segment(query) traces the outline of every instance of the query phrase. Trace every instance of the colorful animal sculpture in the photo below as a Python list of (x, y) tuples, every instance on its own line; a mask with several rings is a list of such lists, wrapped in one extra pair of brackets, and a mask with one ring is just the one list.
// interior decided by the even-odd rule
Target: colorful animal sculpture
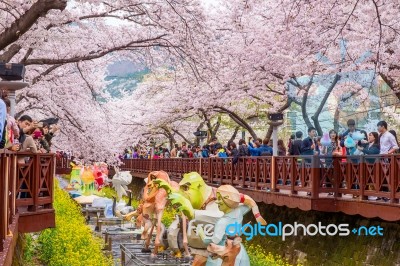
[[(168, 201), (168, 195), (165, 189), (159, 187), (154, 181), (157, 180), (161, 180), (171, 187), (175, 189), (179, 188), (178, 184), (170, 179), (167, 173), (163, 171), (154, 171), (149, 173), (146, 185), (144, 189), (141, 207), (136, 211), (124, 216), (127, 221), (136, 216), (138, 220), (142, 220), (142, 224), (144, 228), (141, 238), (145, 240), (145, 245), (144, 252), (148, 252), (152, 233), (155, 226), (156, 230), (156, 237), (154, 245), (154, 249), (152, 254), (153, 258), (158, 252), (160, 246), (161, 248), (162, 240), (161, 242), (163, 226), (161, 222), (163, 213)], [(186, 243), (185, 250), (186, 256), (190, 256), (187, 244)], [(186, 218), (182, 218), (184, 227), (186, 224)]]
[(128, 190), (127, 184), (128, 186), (132, 181), (132, 176), (129, 171), (119, 171), (119, 169), (117, 168), (115, 169), (116, 173), (113, 177), (111, 182), (112, 182), (113, 187), (116, 191), (118, 199), (118, 200), (122, 198), (123, 195), (128, 196), (127, 192)]
[(234, 240), (228, 239), (226, 240), (226, 244), (223, 246), (218, 245), (213, 243), (210, 243), (207, 248), (207, 251), (211, 253), (211, 258), (215, 259), (219, 258), (223, 260), (221, 266), (234, 266), (237, 255), (239, 254), (241, 250), (241, 246), (242, 238), (238, 236), (233, 239)]
[[(223, 212), (224, 214), (215, 224), (214, 232), (212, 236), (206, 236), (202, 228), (198, 226), (197, 231), (204, 243), (209, 245), (207, 249), (220, 250), (228, 243), (227, 238), (237, 235), (236, 228), (233, 232), (228, 226), (236, 223), (241, 225), (245, 214), (252, 210), (254, 216), (258, 223), (265, 225), (267, 224), (259, 212), (258, 207), (254, 200), (250, 197), (239, 192), (233, 187), (229, 185), (222, 185), (217, 190), (217, 202), (219, 210)], [(250, 260), (243, 245), (239, 243), (240, 249), (234, 260), (227, 255), (225, 259), (226, 263), (231, 263), (225, 265), (250, 266)], [(206, 266), (216, 266), (223, 265), (223, 256), (216, 259), (212, 254), (207, 259)], [(221, 246), (217, 248), (215, 245)], [(237, 252), (237, 249), (232, 250)]]
[[(189, 224), (187, 235), (188, 244), (194, 257), (192, 266), (203, 265), (207, 260), (208, 254), (207, 247), (196, 233), (195, 230), (197, 223), (206, 224), (215, 224), (218, 219), (223, 216), (223, 212), (219, 211), (216, 201), (216, 193), (217, 189), (206, 184), (201, 176), (196, 172), (191, 172), (183, 175), (182, 179), (179, 183), (179, 189), (174, 189), (166, 182), (160, 179), (153, 181), (168, 192), (172, 204), (179, 203), (178, 211), (182, 211), (185, 216), (191, 220)], [(175, 238), (175, 234), (171, 235), (169, 234), (168, 239)], [(186, 244), (184, 238), (184, 246)]]

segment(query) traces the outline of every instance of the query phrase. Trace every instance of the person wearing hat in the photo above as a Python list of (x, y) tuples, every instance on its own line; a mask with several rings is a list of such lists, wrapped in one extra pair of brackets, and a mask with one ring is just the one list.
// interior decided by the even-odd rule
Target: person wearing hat
[[(357, 131), (361, 132), (365, 136), (364, 140), (362, 140), (358, 142), (358, 146), (365, 147), (367, 144), (368, 146), (367, 133), (363, 130), (357, 129), (355, 126), (355, 120), (353, 119), (349, 119), (347, 122), (348, 129), (341, 135), (340, 145), (341, 147), (345, 147), (345, 140), (347, 136), (352, 136), (353, 133)], [(346, 149), (346, 154), (350, 156), (349, 149)]]

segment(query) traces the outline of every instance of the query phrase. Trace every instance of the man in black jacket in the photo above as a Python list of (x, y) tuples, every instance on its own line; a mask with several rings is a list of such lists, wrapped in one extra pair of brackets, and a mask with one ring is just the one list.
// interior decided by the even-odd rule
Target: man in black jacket
[(303, 140), (301, 148), (301, 155), (314, 155), (314, 152), (318, 152), (319, 154), (319, 148), (317, 144), (315, 142), (316, 133), (316, 129), (314, 127), (310, 127), (309, 129), (308, 127), (308, 137)]

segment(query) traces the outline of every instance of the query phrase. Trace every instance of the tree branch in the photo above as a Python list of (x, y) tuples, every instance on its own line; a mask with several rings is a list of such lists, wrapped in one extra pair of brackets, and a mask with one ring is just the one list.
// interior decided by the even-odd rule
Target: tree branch
[(60, 59), (51, 59), (43, 58), (33, 59), (29, 59), (24, 63), (27, 65), (33, 65), (60, 64), (75, 63), (75, 62), (91, 60), (99, 58), (104, 56), (115, 51), (124, 50), (134, 49), (138, 48), (159, 47), (166, 47), (166, 45), (155, 41), (161, 40), (168, 34), (163, 34), (152, 38), (146, 39), (129, 42), (128, 44), (119, 46), (112, 48), (106, 50), (98, 53), (84, 56), (68, 58)]
[(3, 62), (8, 62), (20, 51), (21, 47), (20, 45), (14, 43), (10, 46), (9, 47), (1, 56), (0, 54), (0, 61)]
[(67, 0), (39, 0), (32, 5), (30, 9), (23, 14), (20, 18), (16, 20), (7, 28), (0, 34), (0, 50), (2, 50), (11, 44), (19, 39), (19, 37), (26, 33), (39, 18), (46, 15), (48, 11), (53, 9), (64, 10), (67, 5)]
[(194, 144), (194, 143), (188, 140), (183, 134), (178, 131), (174, 129), (171, 129), (172, 131), (181, 137), (184, 141), (193, 146)]
[(217, 112), (224, 113), (228, 114), (230, 118), (240, 126), (246, 129), (253, 138), (256, 139), (257, 137), (256, 133), (255, 132), (251, 126), (243, 119), (233, 112), (224, 107), (218, 106), (214, 106), (214, 108)]

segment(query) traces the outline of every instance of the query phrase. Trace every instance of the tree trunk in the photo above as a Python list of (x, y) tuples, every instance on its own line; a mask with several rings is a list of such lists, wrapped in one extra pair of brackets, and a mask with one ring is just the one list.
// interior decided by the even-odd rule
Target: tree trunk
[(234, 132), (229, 141), (230, 143), (230, 141), (234, 141), (234, 140), (236, 137), (239, 131), (240, 127), (241, 126), (236, 126)]
[(313, 120), (314, 124), (319, 136), (322, 136), (323, 134), (322, 129), (321, 127), (318, 119), (321, 112), (329, 96), (337, 83), (340, 79), (340, 76), (336, 74), (331, 84), (327, 90), (321, 102), (320, 103), (318, 108), (315, 113), (311, 118)]
[(312, 76), (308, 84), (307, 83), (307, 87), (302, 99), (301, 106), (302, 115), (305, 122), (308, 128), (313, 127), (307, 113), (307, 103), (309, 90), (312, 84), (313, 80), (313, 76)]
[(339, 117), (340, 119), (339, 105), (337, 105), (334, 116), (334, 121), (333, 126), (334, 124), (334, 130), (339, 133)]

